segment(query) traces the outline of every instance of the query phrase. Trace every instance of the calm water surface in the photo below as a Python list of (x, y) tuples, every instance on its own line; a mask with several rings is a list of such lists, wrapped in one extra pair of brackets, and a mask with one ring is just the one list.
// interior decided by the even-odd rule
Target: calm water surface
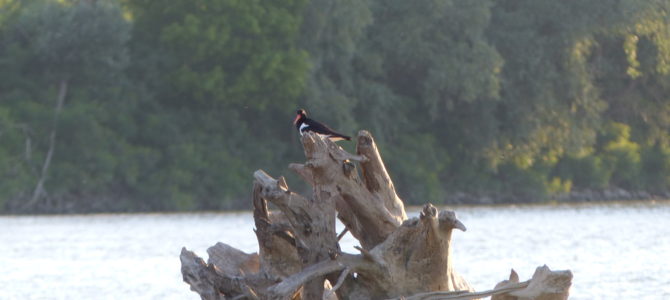
[[(200, 299), (181, 279), (178, 255), (183, 245), (206, 258), (206, 249), (218, 241), (224, 242), (248, 252), (257, 251), (251, 213), (205, 213), (201, 214), (158, 214), (0, 217), (0, 299)], [(558, 206), (459, 207), (454, 209), (467, 228), (467, 232), (456, 231), (453, 236), (453, 251), (455, 267), (477, 290), (488, 290), (509, 274), (510, 267), (516, 269), (522, 280), (529, 279), (537, 266), (546, 264), (553, 269), (572, 269), (574, 276), (570, 299), (670, 299), (670, 201), (603, 205), (599, 204)], [(343, 240), (342, 249), (355, 253), (352, 247), (358, 243), (348, 234)]]

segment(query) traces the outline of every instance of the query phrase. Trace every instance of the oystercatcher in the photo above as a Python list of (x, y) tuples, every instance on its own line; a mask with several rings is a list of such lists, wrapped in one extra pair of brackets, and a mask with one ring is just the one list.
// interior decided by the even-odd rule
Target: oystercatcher
[(327, 136), (331, 141), (350, 140), (352, 139), (350, 137), (336, 132), (327, 126), (323, 124), (308, 118), (306, 113), (304, 109), (299, 109), (301, 110), (297, 110), (297, 114), (293, 122), (296, 127), (302, 136), (306, 131), (310, 131), (322, 135)]

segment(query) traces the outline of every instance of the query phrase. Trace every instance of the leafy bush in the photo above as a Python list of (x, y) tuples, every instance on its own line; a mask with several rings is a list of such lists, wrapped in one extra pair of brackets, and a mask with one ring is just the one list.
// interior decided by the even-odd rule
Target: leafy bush
[(670, 190), (670, 148), (657, 142), (652, 145), (653, 146), (644, 147), (641, 154), (641, 162), (640, 179), (642, 187), (657, 192), (664, 192)]
[(607, 187), (611, 176), (611, 170), (604, 165), (601, 158), (592, 154), (588, 155), (578, 156), (567, 155), (558, 162), (552, 173), (555, 176), (559, 178), (563, 181), (570, 181), (573, 187), (578, 189), (593, 188), (603, 188)]
[(630, 126), (622, 123), (611, 122), (605, 128), (605, 132), (601, 141), (601, 153), (602, 161), (605, 166), (611, 173), (610, 184), (618, 187), (630, 189), (640, 188), (641, 182), (639, 181), (640, 161), (640, 148), (638, 144), (630, 140)]

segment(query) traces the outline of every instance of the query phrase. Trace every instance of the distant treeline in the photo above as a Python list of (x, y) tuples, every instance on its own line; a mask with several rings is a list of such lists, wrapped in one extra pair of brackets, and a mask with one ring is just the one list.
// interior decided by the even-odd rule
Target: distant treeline
[[(272, 1), (248, 0), (87, 0), (0, 0), (0, 212), (59, 212), (229, 209), (248, 206), (253, 171), (262, 168), (274, 176), (290, 174), (287, 163), (305, 161), (292, 121), (296, 108), (305, 108), (312, 116), (351, 136), (363, 128), (374, 134), (400, 195), (410, 204), (451, 202), (457, 194), (503, 201), (542, 202), (573, 191), (619, 189), (663, 194), (670, 190), (670, 0), (481, 0), (477, 1), (399, 0), (294, 0)], [(299, 190), (307, 188), (290, 176), (288, 184)], [(351, 151), (354, 143), (340, 142)]]

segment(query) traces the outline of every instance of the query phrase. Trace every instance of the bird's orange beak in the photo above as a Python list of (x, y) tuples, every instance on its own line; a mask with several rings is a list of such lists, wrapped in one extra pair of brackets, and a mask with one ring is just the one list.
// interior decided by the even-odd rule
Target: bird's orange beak
[(300, 118), (302, 116), (299, 114), (298, 113), (293, 121), (294, 126)]

